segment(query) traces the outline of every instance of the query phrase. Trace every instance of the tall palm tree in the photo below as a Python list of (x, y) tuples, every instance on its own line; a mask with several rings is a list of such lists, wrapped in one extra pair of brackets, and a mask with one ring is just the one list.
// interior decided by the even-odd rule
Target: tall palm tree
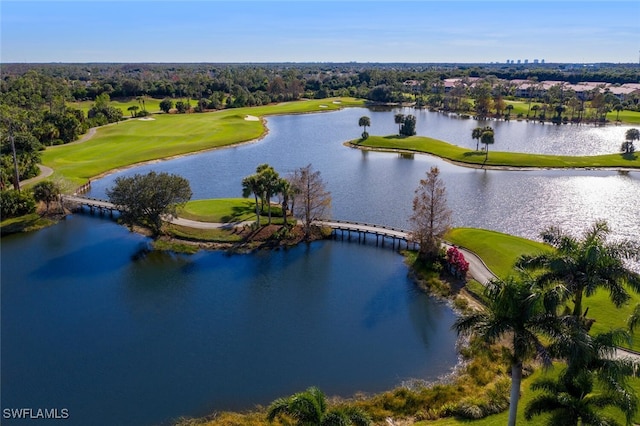
[(636, 140), (640, 140), (640, 130), (634, 128), (630, 128), (625, 133), (625, 142), (623, 142), (621, 150), (627, 154), (635, 152), (634, 141)]
[(485, 145), (485, 159), (489, 157), (488, 156), (489, 145), (494, 143), (495, 142), (494, 133), (493, 129), (488, 126), (484, 128), (482, 133), (480, 137), (480, 141)]
[(371, 122), (369, 117), (365, 116), (361, 116), (363, 117), (360, 117), (358, 124), (361, 127), (363, 127), (363, 134), (362, 132), (363, 139), (365, 139), (365, 135), (369, 136), (368, 135), (365, 129), (369, 126), (371, 126)]
[(353, 408), (328, 410), (326, 399), (325, 395), (316, 387), (310, 387), (306, 391), (295, 394), (287, 398), (280, 398), (271, 403), (268, 409), (267, 420), (271, 422), (280, 416), (284, 415), (293, 418), (298, 426), (347, 426), (351, 425), (360, 426), (368, 426), (371, 422), (367, 415), (360, 410)]
[(483, 128), (481, 127), (477, 127), (472, 130), (472, 139), (475, 139), (477, 144), (476, 147), (476, 151), (480, 150), (479, 149), (479, 143), (483, 130)]
[(551, 365), (551, 357), (539, 338), (543, 335), (556, 337), (560, 329), (555, 312), (557, 304), (553, 301), (561, 300), (560, 295), (552, 296), (560, 289), (556, 288), (549, 292), (540, 291), (532, 278), (523, 275), (521, 280), (510, 278), (505, 281), (494, 281), (489, 283), (485, 290), (488, 302), (484, 310), (461, 317), (455, 322), (454, 327), (459, 334), (474, 335), (492, 344), (505, 337), (509, 337), (511, 354), (511, 385), (509, 418), (508, 425), (515, 425), (522, 376), (523, 362), (539, 356), (546, 365)]
[(258, 176), (255, 174), (245, 177), (242, 181), (243, 197), (247, 198), (252, 194), (254, 195), (255, 203), (256, 218), (257, 226), (260, 226), (260, 212), (259, 207), (258, 198), (262, 193), (262, 187), (261, 182)]
[(517, 261), (517, 266), (529, 269), (542, 269), (538, 279), (543, 283), (563, 282), (573, 303), (573, 317), (583, 316), (583, 297), (593, 295), (598, 288), (605, 288), (609, 293), (610, 299), (618, 308), (631, 299), (626, 287), (628, 286), (640, 293), (640, 275), (627, 268), (624, 261), (640, 258), (640, 246), (633, 241), (623, 240), (612, 242), (606, 241), (610, 231), (606, 221), (599, 220), (584, 232), (581, 239), (566, 233), (558, 227), (552, 225), (541, 233), (542, 240), (554, 247), (556, 251), (530, 256), (523, 256)]
[(540, 108), (539, 105), (536, 104), (531, 107), (530, 110), (534, 112), (533, 118), (535, 121), (537, 113), (537, 112)]
[(280, 177), (273, 167), (266, 164), (261, 164), (256, 168), (257, 175), (264, 193), (263, 204), (267, 203), (268, 219), (268, 224), (271, 224), (272, 220), (271, 209), (271, 197), (277, 193), (280, 185)]
[(405, 120), (405, 115), (400, 113), (394, 115), (394, 120), (395, 124), (398, 124), (399, 128), (399, 136), (401, 133), (401, 127)]

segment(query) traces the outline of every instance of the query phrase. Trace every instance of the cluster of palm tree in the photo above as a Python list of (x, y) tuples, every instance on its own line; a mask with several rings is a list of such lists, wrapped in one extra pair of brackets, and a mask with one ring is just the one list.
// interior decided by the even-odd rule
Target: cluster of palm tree
[(633, 128), (629, 128), (625, 133), (625, 140), (622, 144), (621, 151), (626, 154), (633, 154), (635, 151), (634, 141), (640, 140), (640, 130)]
[[(486, 286), (487, 304), (484, 310), (461, 317), (454, 323), (458, 333), (476, 336), (492, 344), (508, 336), (510, 347), (512, 384), (510, 399), (509, 425), (515, 425), (524, 362), (538, 358), (548, 367), (555, 361), (562, 363), (561, 373), (555, 377), (544, 376), (533, 383), (532, 390), (542, 391), (525, 408), (525, 417), (529, 419), (543, 413), (549, 413), (548, 425), (611, 425), (618, 424), (601, 410), (606, 407), (614, 407), (622, 411), (629, 424), (638, 407), (638, 400), (626, 380), (636, 373), (639, 364), (627, 358), (623, 359), (614, 356), (617, 346), (629, 342), (630, 336), (629, 330), (620, 328), (604, 333), (589, 333), (593, 320), (588, 318), (583, 299), (594, 294), (599, 289), (605, 289), (618, 308), (630, 300), (628, 289), (640, 292), (640, 275), (625, 267), (625, 261), (640, 258), (639, 244), (627, 240), (608, 242), (609, 228), (605, 221), (596, 221), (579, 239), (554, 226), (547, 229), (540, 236), (556, 250), (547, 253), (521, 257), (517, 263), (522, 272), (520, 277), (493, 281)], [(640, 306), (633, 321), (634, 325), (640, 322)]]
[(494, 129), (488, 125), (484, 127), (477, 127), (472, 130), (472, 139), (475, 139), (477, 143), (476, 150), (477, 152), (479, 149), (479, 142), (483, 143), (485, 146), (485, 158), (489, 157), (488, 156), (488, 145), (495, 143), (494, 133)]
[(272, 197), (278, 194), (282, 194), (284, 198), (282, 212), (284, 219), (284, 225), (288, 224), (286, 215), (291, 186), (288, 180), (280, 177), (277, 171), (271, 166), (267, 164), (261, 164), (256, 169), (256, 173), (245, 177), (242, 181), (243, 197), (248, 197), (253, 193), (255, 201), (256, 220), (258, 227), (260, 224), (260, 216), (265, 210), (266, 205), (268, 216), (268, 224), (272, 223), (272, 206), (271, 201)]

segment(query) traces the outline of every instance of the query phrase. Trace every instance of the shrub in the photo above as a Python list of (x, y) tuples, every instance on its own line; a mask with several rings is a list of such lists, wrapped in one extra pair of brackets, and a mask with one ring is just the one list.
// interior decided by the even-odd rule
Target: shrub
[(22, 216), (35, 212), (36, 206), (35, 200), (31, 192), (21, 192), (14, 190), (0, 191), (1, 216), (3, 220), (7, 218)]

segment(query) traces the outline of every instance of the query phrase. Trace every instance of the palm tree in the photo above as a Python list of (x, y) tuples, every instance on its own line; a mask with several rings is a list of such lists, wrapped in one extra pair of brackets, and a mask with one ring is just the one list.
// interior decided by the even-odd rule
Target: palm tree
[(637, 243), (627, 240), (612, 242), (607, 241), (610, 230), (606, 222), (601, 220), (595, 222), (579, 239), (552, 225), (541, 233), (542, 240), (557, 249), (552, 252), (520, 257), (516, 266), (531, 269), (542, 269), (539, 279), (541, 283), (562, 282), (567, 287), (574, 306), (572, 316), (577, 317), (583, 316), (583, 297), (593, 295), (597, 289), (603, 288), (608, 291), (611, 300), (618, 308), (631, 298), (626, 288), (629, 286), (636, 291), (640, 291), (640, 275), (628, 269), (625, 265), (626, 260), (640, 259), (640, 247)]
[(271, 422), (281, 415), (289, 416), (296, 421), (295, 425), (304, 426), (330, 426), (337, 425), (346, 426), (350, 425), (361, 426), (368, 426), (371, 422), (367, 415), (360, 410), (353, 408), (327, 410), (327, 404), (325, 395), (316, 387), (310, 387), (306, 391), (295, 394), (287, 398), (280, 398), (271, 403), (268, 409), (267, 420)]
[(617, 103), (613, 108), (616, 112), (616, 121), (619, 121), (619, 115), (620, 111), (624, 110), (624, 106), (620, 103)]
[(635, 152), (634, 141), (636, 140), (640, 140), (640, 130), (634, 128), (630, 128), (625, 133), (625, 141), (622, 145), (621, 150), (627, 154)]
[(371, 125), (371, 123), (370, 118), (366, 116), (362, 116), (361, 118), (360, 116), (359, 123), (358, 121), (359, 126), (363, 127), (362, 140), (367, 139), (369, 135), (368, 134), (366, 130), (367, 127)]
[(529, 109), (534, 112), (533, 119), (534, 121), (536, 118), (537, 112), (540, 108), (538, 104), (534, 105)]
[(568, 332), (554, 343), (555, 349), (556, 355), (567, 360), (567, 366), (557, 378), (542, 377), (532, 383), (531, 390), (543, 391), (531, 400), (525, 410), (525, 417), (529, 420), (542, 413), (550, 413), (548, 424), (576, 425), (580, 424), (601, 425), (617, 425), (617, 422), (603, 414), (602, 409), (606, 407), (615, 407), (624, 413), (629, 425), (637, 409), (638, 403), (637, 398), (627, 383), (627, 378), (633, 376), (638, 367), (637, 362), (627, 359), (617, 359), (614, 355), (616, 346), (629, 341), (629, 333), (620, 329), (591, 336), (581, 323), (569, 315)]
[(135, 116), (140, 108), (138, 106), (134, 105), (131, 106), (126, 109), (131, 112), (131, 117), (135, 117)]
[(461, 317), (453, 324), (459, 334), (473, 335), (492, 344), (505, 337), (510, 339), (511, 359), (511, 392), (510, 396), (509, 425), (515, 425), (522, 375), (523, 361), (539, 356), (546, 365), (551, 365), (551, 358), (540, 339), (540, 335), (557, 336), (559, 328), (555, 312), (556, 304), (548, 302), (560, 300), (559, 296), (550, 297), (558, 288), (548, 293), (539, 290), (532, 278), (523, 276), (521, 280), (510, 278), (505, 281), (492, 281), (486, 287), (487, 304), (484, 310)]
[(484, 129), (481, 127), (477, 127), (472, 130), (472, 139), (475, 139), (477, 144), (476, 147), (476, 151), (480, 150), (479, 149), (479, 143), (482, 133)]
[(507, 114), (507, 120), (509, 120), (511, 115), (511, 113), (514, 108), (515, 107), (511, 104), (509, 104), (506, 106)]
[(487, 157), (488, 159), (488, 154), (489, 144), (493, 144), (495, 142), (493, 129), (488, 126), (484, 128), (480, 138), (480, 140), (485, 146), (485, 161)]
[(268, 218), (268, 224), (270, 225), (272, 220), (271, 211), (271, 197), (278, 192), (280, 181), (279, 174), (275, 171), (273, 167), (266, 164), (262, 164), (257, 167), (256, 171), (264, 195), (263, 202), (267, 204)]
[(262, 194), (262, 187), (261, 182), (258, 176), (255, 174), (245, 177), (242, 181), (243, 197), (248, 198), (252, 193), (254, 194), (255, 204), (256, 218), (257, 226), (260, 226), (260, 214), (258, 200), (259, 195)]
[(287, 216), (287, 212), (290, 198), (292, 194), (293, 190), (291, 183), (286, 178), (282, 178), (278, 180), (278, 185), (276, 189), (278, 193), (282, 194), (283, 197), (281, 206), (282, 210), (284, 227), (288, 227)]
[(394, 120), (395, 124), (398, 124), (399, 128), (399, 136), (401, 133), (401, 127), (405, 120), (405, 115), (400, 113), (394, 115)]

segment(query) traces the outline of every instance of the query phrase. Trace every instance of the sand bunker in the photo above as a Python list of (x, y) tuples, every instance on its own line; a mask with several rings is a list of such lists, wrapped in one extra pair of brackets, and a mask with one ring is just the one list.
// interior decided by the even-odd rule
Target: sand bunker
[(258, 121), (260, 120), (259, 117), (254, 116), (250, 115), (246, 115), (244, 119), (247, 121)]
[(328, 106), (326, 105), (319, 105), (319, 108), (328, 108)]
[(145, 118), (140, 118), (137, 120), (144, 121), (153, 121), (156, 119), (152, 117), (143, 117)]
[(341, 104), (341, 101), (334, 101), (331, 103), (336, 104)]

